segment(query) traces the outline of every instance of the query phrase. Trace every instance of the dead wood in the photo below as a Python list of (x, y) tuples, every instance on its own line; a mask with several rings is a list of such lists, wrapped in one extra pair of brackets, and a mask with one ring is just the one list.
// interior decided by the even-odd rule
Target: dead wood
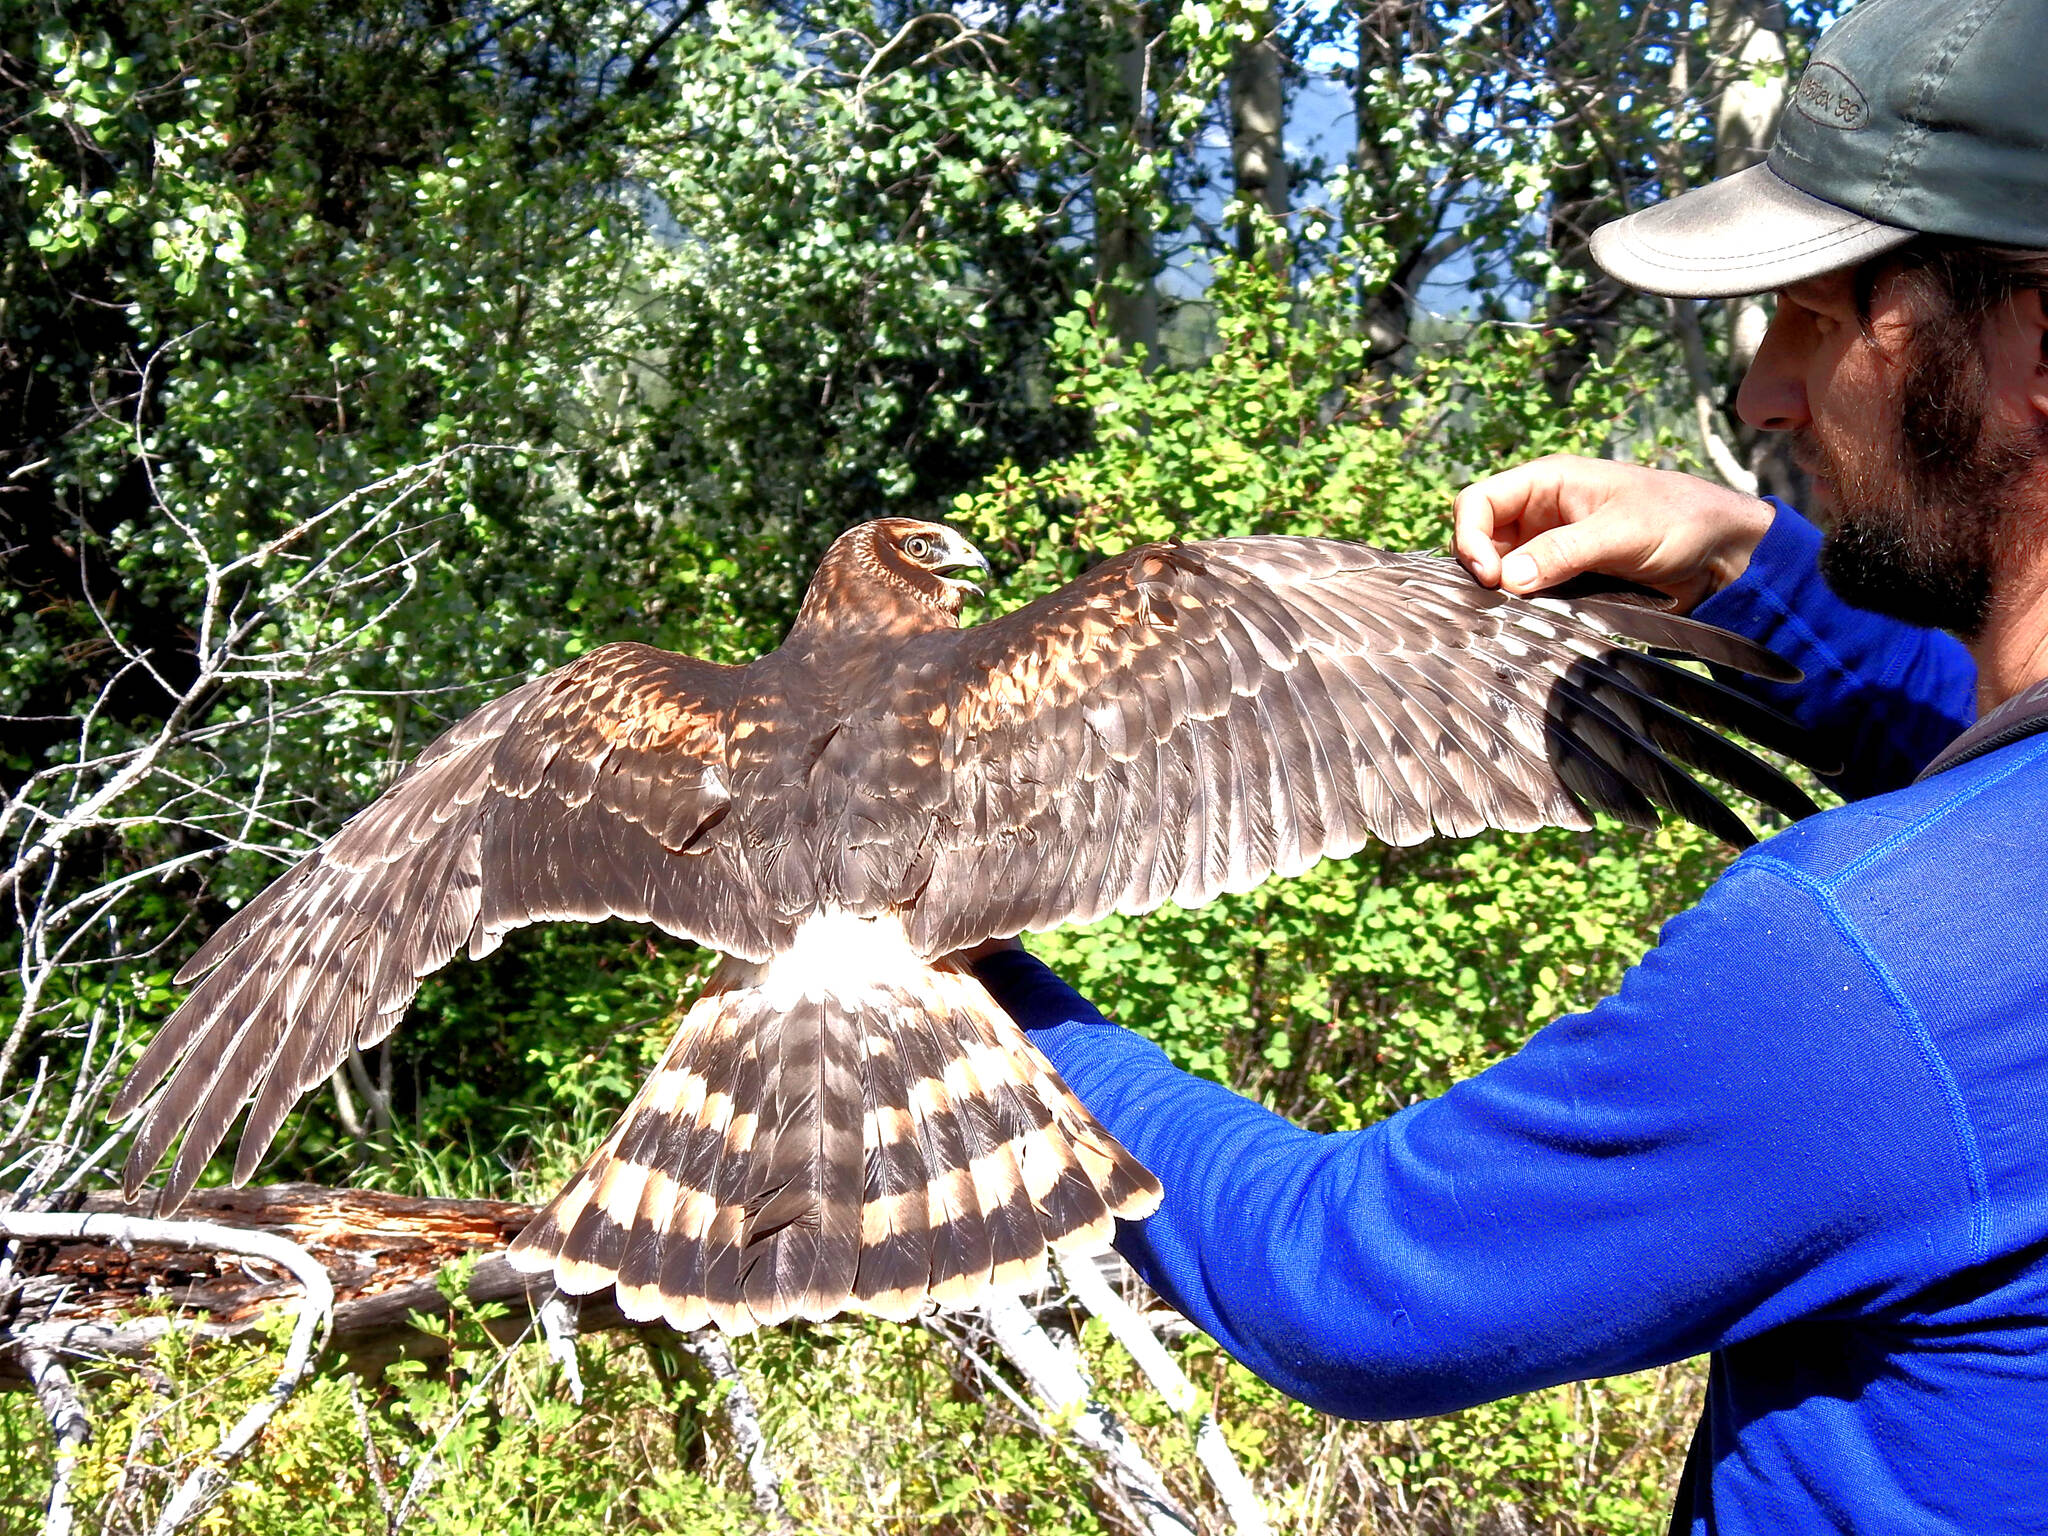
[[(553, 1289), (550, 1278), (517, 1273), (504, 1258), (505, 1246), (537, 1212), (531, 1205), (496, 1201), (422, 1198), (288, 1183), (260, 1188), (199, 1190), (178, 1216), (278, 1234), (304, 1246), (330, 1275), (336, 1296), (328, 1359), (349, 1370), (373, 1376), (396, 1358), (434, 1356), (446, 1346), (411, 1323), (413, 1313), (444, 1318), (450, 1309), (435, 1280), (449, 1264), (474, 1256), (466, 1293), (471, 1303), (504, 1302), (507, 1313), (484, 1324), (503, 1343), (521, 1336)], [(272, 1304), (298, 1295), (298, 1286), (284, 1270), (248, 1257), (137, 1244), (126, 1250), (100, 1241), (22, 1243), (14, 1272), (20, 1288), (1, 1303), (0, 1336), (15, 1347), (0, 1349), (0, 1386), (26, 1387), (23, 1348), (74, 1357), (143, 1358), (177, 1314), (205, 1336), (232, 1337), (253, 1333)], [(642, 1327), (624, 1318), (607, 1294), (583, 1299), (576, 1318), (579, 1332)], [(136, 1216), (154, 1215), (150, 1198), (131, 1205), (112, 1194), (96, 1194), (73, 1205), (74, 1210)]]

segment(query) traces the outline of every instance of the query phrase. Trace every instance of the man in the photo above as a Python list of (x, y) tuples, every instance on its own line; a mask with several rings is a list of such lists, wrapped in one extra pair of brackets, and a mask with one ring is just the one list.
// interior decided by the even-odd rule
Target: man
[(1547, 1027), (1514, 1058), (1360, 1133), (1315, 1137), (1219, 1087), (1185, 1077), (1016, 949), (983, 957), (979, 971), (1095, 1112), (1166, 1184), (1161, 1212), (1121, 1234), (1121, 1249), (1162, 1293), (1268, 1380), (1327, 1411), (1369, 1418), (1433, 1413), (1548, 1384), (1712, 1353), (1708, 1406), (1681, 1484), (1675, 1528), (1701, 1532), (2048, 1531), (2048, 172), (2048, 2), (1865, 0), (1816, 48), (1768, 163), (1602, 230), (1595, 259), (1640, 287), (1699, 296), (1776, 290), (1777, 314), (1738, 400), (1751, 425), (1791, 433), (1834, 531), (1826, 541), (1794, 511), (1674, 474), (1579, 459), (1549, 458), (1479, 482), (1457, 499), (1456, 547), (1478, 579), (1527, 592), (1592, 569), (1657, 585), (1700, 616), (1764, 640), (1807, 672), (1775, 701), (1846, 742), (1845, 804), (1752, 850), (1665, 933), (1612, 1000)]

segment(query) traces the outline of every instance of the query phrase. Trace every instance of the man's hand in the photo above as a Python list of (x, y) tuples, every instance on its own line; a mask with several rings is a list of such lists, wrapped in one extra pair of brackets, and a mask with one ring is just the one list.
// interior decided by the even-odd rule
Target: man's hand
[(1480, 583), (1527, 595), (1589, 571), (1619, 577), (1665, 592), (1686, 612), (1740, 575), (1773, 519), (1773, 509), (1761, 500), (1686, 474), (1567, 455), (1550, 455), (1477, 482), (1458, 494), (1454, 506), (1456, 554)]

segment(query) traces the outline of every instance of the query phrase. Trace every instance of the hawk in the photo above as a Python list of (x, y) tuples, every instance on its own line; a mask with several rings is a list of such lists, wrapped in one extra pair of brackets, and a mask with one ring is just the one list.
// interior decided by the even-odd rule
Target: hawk
[(137, 1123), (124, 1181), (132, 1197), (176, 1140), (165, 1204), (182, 1202), (246, 1105), (233, 1178), (246, 1182), (296, 1100), (395, 1027), (424, 976), (535, 921), (632, 918), (711, 947), (726, 957), (616, 1128), (512, 1248), (513, 1261), (580, 1295), (611, 1286), (629, 1317), (731, 1331), (852, 1310), (898, 1319), (1032, 1283), (1051, 1249), (1099, 1251), (1114, 1223), (1154, 1209), (1160, 1185), (1081, 1105), (954, 954), (981, 940), (1234, 893), (1378, 840), (1591, 825), (1589, 807), (1652, 827), (1662, 806), (1743, 845), (1752, 833), (1684, 764), (1796, 817), (1814, 804), (1781, 774), (1690, 715), (1800, 754), (1797, 727), (1716, 681), (1612, 635), (1780, 680), (1798, 675), (1768, 651), (1714, 628), (1613, 597), (1521, 599), (1477, 586), (1453, 561), (1320, 538), (1258, 537), (1136, 547), (1009, 615), (962, 629), (957, 615), (983, 556), (946, 526), (892, 517), (852, 528), (824, 556), (783, 645), (745, 666), (718, 665), (631, 642), (607, 645), (486, 705), (439, 736), (386, 792), (224, 924), (177, 976), (194, 988), (144, 1052), (112, 1108)]

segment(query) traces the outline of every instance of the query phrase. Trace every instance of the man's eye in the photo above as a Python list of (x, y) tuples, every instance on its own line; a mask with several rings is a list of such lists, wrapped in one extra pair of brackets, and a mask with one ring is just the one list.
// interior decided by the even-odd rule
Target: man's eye
[(1832, 289), (1802, 289), (1798, 294), (1782, 290), (1777, 296), (1777, 313), (1826, 333), (1842, 325), (1855, 323), (1857, 311), (1853, 298)]
[(932, 548), (931, 542), (926, 536), (912, 536), (903, 546), (905, 553), (913, 559), (920, 560), (926, 559), (931, 554)]

